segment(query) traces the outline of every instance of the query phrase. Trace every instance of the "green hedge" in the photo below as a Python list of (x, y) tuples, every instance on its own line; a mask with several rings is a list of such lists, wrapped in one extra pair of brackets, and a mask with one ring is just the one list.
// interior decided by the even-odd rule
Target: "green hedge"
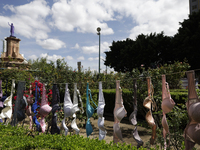
[[(115, 105), (115, 98), (116, 90), (114, 89), (104, 89), (103, 91), (106, 105), (105, 106), (104, 112), (108, 114), (113, 114), (113, 112)], [(183, 104), (185, 105), (186, 100), (187, 102), (188, 95), (188, 91), (184, 89), (171, 89), (170, 91), (172, 99), (173, 99), (178, 106), (181, 104)], [(123, 101), (125, 108), (127, 111), (127, 116), (129, 117), (133, 110), (133, 96), (132, 92), (127, 89), (123, 89), (122, 98), (123, 96)], [(144, 109), (138, 109), (138, 118), (141, 119), (145, 119), (143, 114), (145, 114)], [(92, 95), (98, 95), (98, 90), (92, 90)], [(144, 100), (138, 100), (138, 105), (142, 105), (143, 101)], [(97, 97), (94, 100), (96, 103), (97, 105), (98, 100), (97, 98), (99, 96), (95, 96)], [(160, 98), (159, 96), (160, 100), (160, 104), (162, 101), (161, 96)]]
[[(70, 149), (71, 150), (92, 150), (107, 149), (112, 150), (119, 149), (128, 150), (132, 149), (133, 150), (137, 150), (137, 148), (133, 146), (124, 144), (120, 144), (116, 145), (111, 142), (108, 145), (105, 140), (99, 141), (98, 139), (94, 139), (84, 138), (83, 136), (75, 135), (68, 135), (68, 136), (53, 134), (55, 135), (47, 134), (40, 134), (39, 136), (37, 132), (30, 133), (27, 129), (26, 129), (19, 127), (15, 127), (3, 125), (0, 125), (0, 134), (1, 134), (0, 138), (1, 142), (0, 145), (0, 149), (7, 149), (11, 150), (15, 149), (19, 150), (23, 149), (49, 149), (66, 150)], [(146, 148), (139, 148), (139, 150), (146, 150)]]

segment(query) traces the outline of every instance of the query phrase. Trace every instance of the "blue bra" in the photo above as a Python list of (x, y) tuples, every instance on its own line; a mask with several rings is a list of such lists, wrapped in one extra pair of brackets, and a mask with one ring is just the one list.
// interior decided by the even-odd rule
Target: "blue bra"
[(37, 119), (36, 114), (37, 116), (37, 110), (36, 109), (40, 106), (36, 103), (38, 102), (37, 97), (37, 88), (39, 92), (39, 98), (40, 96), (40, 90), (37, 86), (37, 82), (34, 84), (36, 85), (35, 90), (36, 88), (35, 93), (35, 101), (33, 105), (32, 106), (32, 113), (33, 111), (35, 115), (33, 117), (33, 121), (36, 125), (37, 131), (40, 131), (40, 124)]
[(86, 94), (87, 99), (86, 102), (86, 113), (88, 120), (87, 118), (86, 128), (87, 138), (93, 131), (93, 129), (90, 122), (90, 116), (91, 118), (93, 114), (96, 109), (93, 108), (90, 104), (89, 100), (89, 96), (90, 94), (90, 99), (91, 99), (93, 103), (96, 107), (97, 109), (97, 106), (92, 99), (91, 92), (91, 90), (89, 88), (89, 83), (87, 83)]

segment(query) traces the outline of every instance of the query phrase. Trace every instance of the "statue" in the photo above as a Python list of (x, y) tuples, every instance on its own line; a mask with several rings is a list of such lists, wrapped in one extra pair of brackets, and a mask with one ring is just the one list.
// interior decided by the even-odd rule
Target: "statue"
[(9, 22), (8, 21), (8, 25), (12, 28), (10, 28), (10, 33), (11, 33), (10, 37), (15, 37), (14, 34), (14, 26), (12, 22), (10, 26)]

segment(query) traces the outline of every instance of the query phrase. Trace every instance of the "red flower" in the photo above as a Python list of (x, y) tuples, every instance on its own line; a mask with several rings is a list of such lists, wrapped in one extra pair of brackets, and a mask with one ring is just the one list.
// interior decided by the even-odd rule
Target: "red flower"
[(17, 98), (17, 96), (14, 96), (14, 100), (18, 99)]

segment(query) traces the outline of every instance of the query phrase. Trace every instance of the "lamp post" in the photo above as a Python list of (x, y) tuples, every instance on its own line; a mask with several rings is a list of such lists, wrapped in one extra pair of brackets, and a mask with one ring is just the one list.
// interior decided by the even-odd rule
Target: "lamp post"
[(98, 34), (97, 32), (97, 35), (99, 35), (99, 75), (100, 73), (100, 34), (101, 28), (99, 26), (97, 29)]

